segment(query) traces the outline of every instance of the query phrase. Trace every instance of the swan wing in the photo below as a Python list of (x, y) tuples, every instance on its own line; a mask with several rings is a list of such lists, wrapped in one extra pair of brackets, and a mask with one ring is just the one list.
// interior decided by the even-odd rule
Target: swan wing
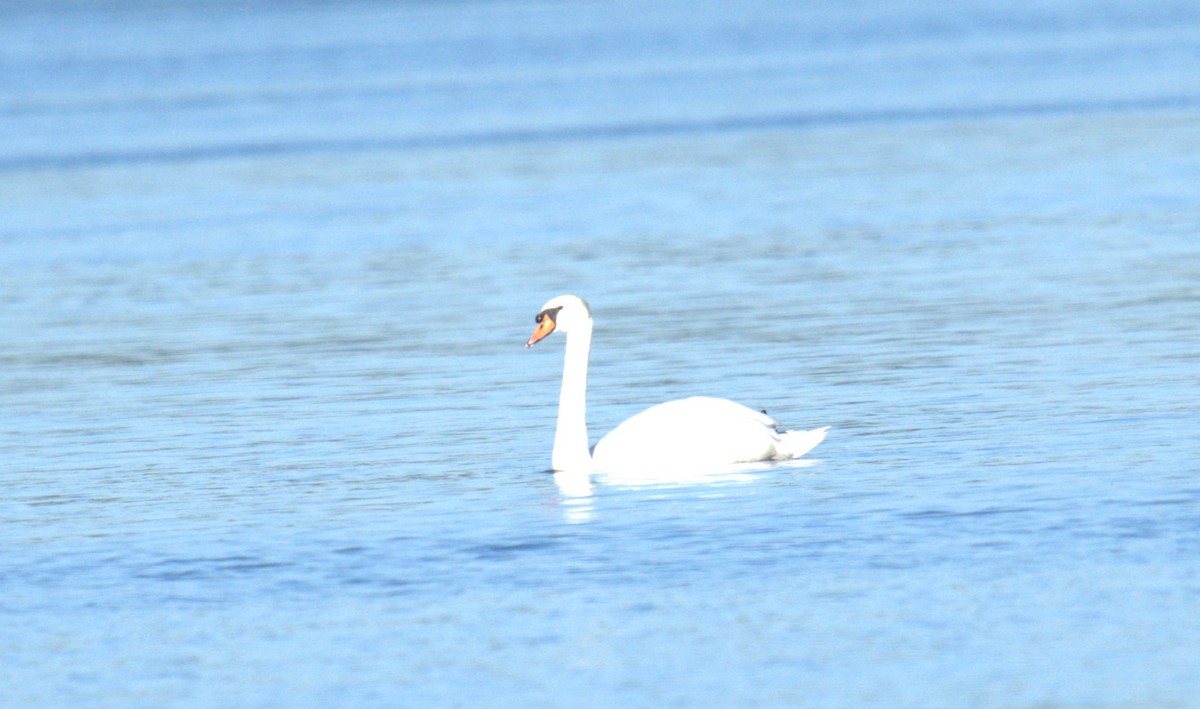
[(766, 414), (726, 399), (706, 397), (692, 397), (655, 405), (624, 421), (598, 442), (592, 451), (595, 469), (607, 471), (635, 468), (715, 466), (739, 463), (793, 458), (791, 447), (777, 429), (775, 420)]

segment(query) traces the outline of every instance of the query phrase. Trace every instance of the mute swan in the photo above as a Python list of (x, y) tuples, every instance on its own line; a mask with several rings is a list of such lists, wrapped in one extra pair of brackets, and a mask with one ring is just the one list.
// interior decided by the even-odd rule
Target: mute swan
[(801, 457), (824, 439), (829, 426), (807, 431), (780, 431), (771, 417), (730, 400), (696, 396), (655, 405), (624, 421), (604, 437), (589, 452), (586, 422), (586, 382), (593, 323), (587, 302), (575, 295), (561, 295), (547, 302), (536, 317), (537, 327), (525, 345), (529, 348), (556, 330), (567, 335), (561, 391), (552, 456), (552, 468), (556, 471), (595, 470), (614, 473), (640, 470), (718, 468), (739, 463), (784, 460)]

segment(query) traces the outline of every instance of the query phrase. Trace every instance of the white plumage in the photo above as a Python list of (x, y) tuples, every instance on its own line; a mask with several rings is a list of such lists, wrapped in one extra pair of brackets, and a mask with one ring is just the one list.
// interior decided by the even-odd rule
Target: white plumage
[(552, 461), (553, 470), (595, 470), (613, 473), (641, 471), (718, 469), (732, 464), (793, 459), (804, 455), (822, 441), (829, 427), (805, 431), (779, 431), (774, 418), (730, 400), (708, 397), (694, 397), (657, 404), (627, 419), (602, 438), (589, 453), (586, 423), (586, 377), (593, 321), (587, 303), (576, 295), (563, 295), (546, 302), (537, 318), (537, 327), (526, 345), (531, 346), (557, 329), (568, 335)]

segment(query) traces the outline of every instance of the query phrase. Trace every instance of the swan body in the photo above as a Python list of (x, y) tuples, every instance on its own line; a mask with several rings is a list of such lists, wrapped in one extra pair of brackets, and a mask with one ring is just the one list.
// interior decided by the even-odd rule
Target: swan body
[(551, 467), (556, 471), (595, 470), (613, 473), (643, 470), (718, 468), (735, 464), (793, 459), (804, 455), (822, 441), (829, 427), (805, 431), (781, 431), (771, 416), (726, 399), (699, 396), (660, 403), (632, 416), (598, 441), (589, 451), (586, 424), (586, 379), (592, 329), (590, 310), (585, 300), (571, 294), (548, 300), (536, 318), (537, 327), (527, 343), (528, 348), (556, 330), (567, 334), (563, 376)]
[(775, 420), (769, 416), (727, 399), (697, 396), (663, 403), (650, 407), (621, 423), (598, 442), (592, 451), (593, 465), (600, 470), (624, 470), (643, 465), (659, 467), (695, 467), (713, 463), (728, 464), (790, 459), (804, 454), (819, 442), (819, 438), (806, 446), (811, 436), (800, 438), (778, 430)]

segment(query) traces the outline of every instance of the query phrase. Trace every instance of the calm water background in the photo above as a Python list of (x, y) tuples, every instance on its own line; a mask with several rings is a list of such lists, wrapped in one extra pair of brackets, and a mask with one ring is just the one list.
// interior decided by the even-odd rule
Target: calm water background
[[(868, 1), (824, 8), (758, 3), (498, 3), (3, 3), (0, 30), (0, 451), (5, 481), (0, 503), (0, 703), (5, 705), (770, 706), (1200, 706), (1200, 8), (1191, 2), (1053, 3), (1020, 12), (1004, 2), (925, 6)], [(790, 427), (834, 426), (810, 463), (700, 484), (560, 489), (548, 471), (562, 340), (523, 350), (537, 307), (561, 291), (587, 296), (597, 317), (589, 411), (593, 439), (646, 404), (701, 392), (764, 407)]]

